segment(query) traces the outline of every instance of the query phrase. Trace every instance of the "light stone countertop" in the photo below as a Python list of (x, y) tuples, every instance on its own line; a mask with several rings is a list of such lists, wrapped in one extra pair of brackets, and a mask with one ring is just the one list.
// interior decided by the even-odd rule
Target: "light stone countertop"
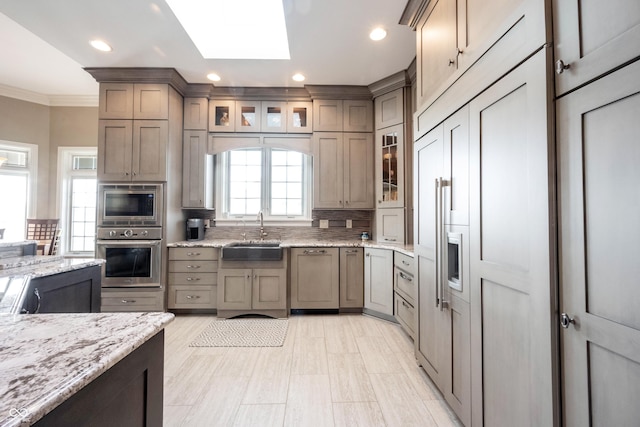
[[(302, 247), (352, 247), (375, 248), (395, 250), (409, 256), (414, 257), (413, 245), (403, 245), (372, 241), (353, 240), (301, 240), (287, 239), (289, 240), (278, 241), (281, 247), (287, 248)], [(214, 240), (184, 241), (170, 243), (166, 246), (171, 247), (208, 247), (221, 248), (231, 243), (242, 242), (242, 240), (220, 239)], [(257, 240), (248, 240), (245, 242), (260, 242)], [(263, 242), (276, 242), (271, 240), (266, 240)]]
[(33, 424), (154, 336), (174, 319), (173, 313), (105, 313), (16, 315), (0, 314), (0, 426), (5, 427), (21, 426)]
[(33, 255), (27, 256), (0, 259), (0, 276), (9, 275), (27, 275), (32, 278), (46, 276), (96, 265), (101, 265), (106, 261), (102, 259), (86, 258), (64, 258), (60, 256)]
[(37, 244), (37, 240), (23, 240), (13, 241), (3, 240), (1, 241), (0, 242), (0, 248), (12, 247), (25, 246), (23, 245), (33, 244)]

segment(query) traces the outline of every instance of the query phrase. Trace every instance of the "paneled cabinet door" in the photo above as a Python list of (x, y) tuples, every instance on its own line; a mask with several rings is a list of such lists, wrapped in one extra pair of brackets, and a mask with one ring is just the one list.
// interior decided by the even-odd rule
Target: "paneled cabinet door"
[(343, 132), (343, 101), (339, 100), (313, 100), (313, 131), (316, 132), (320, 131), (325, 132)]
[(169, 88), (167, 84), (134, 84), (133, 102), (134, 100), (133, 119), (154, 120), (167, 120), (169, 115)]
[(393, 277), (393, 250), (369, 248), (365, 248), (365, 259), (364, 263), (365, 269), (365, 298), (364, 307), (384, 315), (393, 316), (394, 302)]
[(631, 60), (640, 56), (640, 3), (636, 0), (618, 0), (614, 2), (574, 1), (553, 0), (553, 11), (555, 62), (556, 73), (555, 82), (557, 95), (562, 94), (599, 76)]
[(256, 310), (283, 310), (287, 308), (287, 283), (286, 279), (287, 271), (285, 268), (275, 269), (270, 269), (253, 269), (252, 286), (252, 308)]
[(217, 306), (218, 310), (248, 310), (252, 308), (252, 269), (219, 269), (218, 274), (217, 299)]
[(418, 107), (422, 106), (426, 99), (433, 95), (448, 78), (456, 71), (458, 62), (458, 54), (457, 35), (458, 31), (457, 0), (439, 0), (430, 2), (427, 10), (416, 28), (417, 40), (417, 59), (416, 63), (417, 71), (417, 97), (416, 102)]
[(340, 248), (340, 308), (360, 308), (364, 306), (364, 252), (363, 248)]
[(167, 171), (168, 120), (133, 120), (133, 126), (132, 179), (134, 181), (166, 181)]
[(209, 100), (209, 111), (208, 116), (209, 124), (208, 128), (209, 132), (236, 132), (236, 102), (233, 100)]
[(369, 100), (343, 100), (343, 132), (373, 132), (373, 103)]
[(110, 181), (131, 181), (131, 173), (133, 142), (133, 120), (99, 120), (97, 176), (99, 180)]
[(640, 235), (640, 206), (638, 193), (640, 149), (637, 138), (640, 133), (640, 62), (635, 62), (562, 98), (557, 103), (557, 128), (559, 187), (559, 246), (561, 299), (559, 312), (567, 316), (556, 320), (564, 323), (561, 330), (564, 424), (569, 427), (589, 425), (638, 425), (640, 410), (636, 397), (640, 392), (640, 319), (638, 315), (639, 288), (637, 279), (640, 274), (640, 252), (636, 237)]
[(344, 208), (344, 166), (343, 143), (343, 134), (338, 132), (334, 133), (328, 132), (318, 132), (314, 134), (313, 148), (314, 154), (313, 158), (314, 190), (314, 208), (326, 209), (329, 208)]
[(375, 207), (374, 200), (374, 158), (373, 135), (370, 133), (343, 133), (343, 144), (344, 170), (343, 174), (344, 180), (343, 192), (344, 196), (344, 208), (351, 209), (372, 209)]
[(260, 132), (262, 120), (261, 112), (262, 110), (260, 101), (236, 101), (235, 112), (236, 110), (235, 129), (236, 132)]
[(449, 118), (443, 123), (444, 138), (443, 178), (447, 181), (443, 189), (444, 219), (444, 224), (461, 225), (469, 225), (469, 109), (467, 105)]
[(551, 65), (551, 52), (544, 48), (469, 103), (470, 163), (470, 260), (472, 384), (473, 402), (481, 403), (472, 405), (472, 423), (491, 425), (554, 425), (554, 363), (556, 351), (553, 330), (557, 327), (551, 323), (555, 290), (551, 236), (554, 230), (550, 220), (551, 200), (555, 186), (551, 180), (553, 168), (549, 164), (550, 155), (549, 88)]
[(193, 208), (214, 209), (213, 155), (207, 154), (207, 131), (185, 131), (183, 142), (183, 175), (182, 206), (185, 208)]
[(127, 83), (100, 83), (99, 106), (99, 119), (133, 119), (133, 84)]
[(375, 239), (380, 242), (385, 242), (397, 244), (399, 243), (403, 244), (405, 241), (405, 212), (404, 208), (385, 208), (385, 209), (376, 209), (376, 230)]
[(184, 98), (184, 130), (202, 130), (207, 131), (208, 119), (208, 98)]
[(404, 123), (404, 89), (401, 88), (375, 98), (374, 102), (375, 118), (375, 129), (382, 129), (391, 126)]
[(291, 253), (291, 309), (339, 309), (340, 297), (339, 290), (340, 284), (339, 265), (340, 257), (338, 248), (292, 248)]
[(261, 118), (261, 132), (267, 132), (284, 133), (287, 129), (288, 120), (287, 117), (287, 102), (262, 101), (261, 108), (262, 113)]

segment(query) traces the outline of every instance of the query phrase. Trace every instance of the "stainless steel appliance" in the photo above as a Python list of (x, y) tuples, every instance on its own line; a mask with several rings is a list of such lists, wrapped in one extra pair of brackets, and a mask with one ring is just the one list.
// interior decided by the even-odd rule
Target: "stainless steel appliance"
[(98, 227), (97, 231), (96, 252), (97, 258), (106, 259), (102, 272), (102, 287), (161, 287), (162, 234), (162, 227), (134, 227), (130, 228), (112, 227)]
[(97, 226), (153, 226), (158, 227), (162, 226), (163, 198), (163, 184), (99, 184), (98, 191), (98, 201)]
[(204, 219), (194, 218), (188, 218), (187, 221), (187, 230), (186, 228), (187, 236), (188, 241), (200, 240), (204, 240)]

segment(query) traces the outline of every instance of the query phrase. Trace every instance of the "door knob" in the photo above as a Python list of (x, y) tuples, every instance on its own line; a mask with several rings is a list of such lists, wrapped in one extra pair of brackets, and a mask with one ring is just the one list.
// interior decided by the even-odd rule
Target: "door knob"
[(560, 317), (560, 323), (562, 327), (566, 329), (568, 328), (571, 323), (575, 324), (575, 322), (574, 318), (571, 318), (568, 314), (564, 313), (562, 313)]

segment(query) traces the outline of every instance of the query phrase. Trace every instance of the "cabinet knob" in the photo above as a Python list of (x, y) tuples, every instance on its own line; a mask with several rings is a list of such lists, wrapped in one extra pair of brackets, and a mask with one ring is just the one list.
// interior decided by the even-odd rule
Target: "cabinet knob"
[(570, 69), (571, 64), (566, 64), (560, 59), (556, 61), (555, 66), (555, 70), (556, 74), (560, 75), (561, 74), (565, 71), (564, 70)]
[(455, 60), (453, 59), (449, 59), (448, 66), (451, 66), (455, 64)]

